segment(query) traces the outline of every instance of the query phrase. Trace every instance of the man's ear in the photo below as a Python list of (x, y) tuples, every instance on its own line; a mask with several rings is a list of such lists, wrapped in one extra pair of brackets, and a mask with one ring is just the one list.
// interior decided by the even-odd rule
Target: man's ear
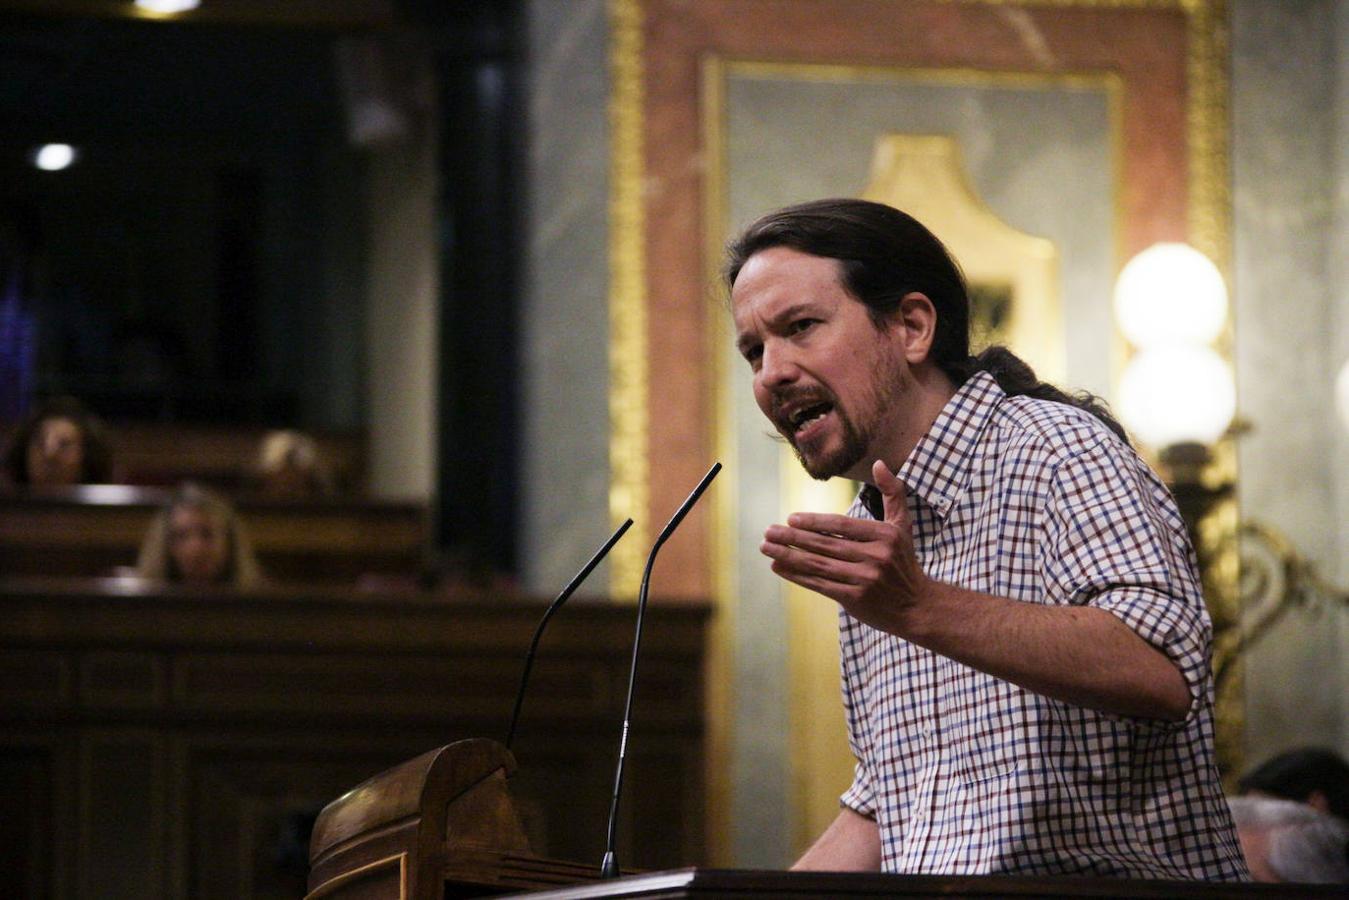
[(892, 315), (892, 324), (898, 331), (897, 337), (901, 341), (906, 360), (910, 366), (920, 364), (928, 359), (935, 337), (937, 318), (935, 306), (928, 296), (920, 292), (911, 292), (903, 297)]

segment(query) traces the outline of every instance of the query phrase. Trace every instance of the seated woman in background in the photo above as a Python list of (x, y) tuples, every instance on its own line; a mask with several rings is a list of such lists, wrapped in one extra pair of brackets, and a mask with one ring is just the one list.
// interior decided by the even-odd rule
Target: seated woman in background
[(321, 460), (317, 444), (312, 437), (296, 430), (276, 430), (268, 433), (261, 441), (255, 466), (256, 488), (259, 494), (276, 499), (307, 499), (332, 495), (333, 491), (331, 478)]
[(153, 521), (142, 545), (137, 566), (137, 575), (146, 579), (192, 585), (228, 585), (245, 589), (260, 586), (265, 580), (250, 541), (237, 513), (227, 499), (190, 482), (180, 487)]
[(62, 397), (46, 401), (28, 414), (16, 427), (1, 461), (4, 480), (16, 485), (49, 486), (108, 483), (112, 475), (112, 454), (102, 423), (74, 398)]

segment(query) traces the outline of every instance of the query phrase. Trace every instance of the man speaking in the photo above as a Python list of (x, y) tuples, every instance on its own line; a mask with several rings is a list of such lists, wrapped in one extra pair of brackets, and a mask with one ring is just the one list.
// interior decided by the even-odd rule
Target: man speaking
[(1209, 624), (1185, 527), (1165, 487), (1132, 450), (1121, 428), (1093, 397), (1070, 396), (1037, 380), (1030, 368), (1004, 348), (969, 354), (969, 300), (960, 270), (937, 238), (905, 213), (865, 200), (825, 200), (784, 209), (757, 220), (731, 245), (726, 271), (739, 350), (751, 367), (757, 404), (817, 480), (841, 475), (866, 483), (848, 515), (798, 513), (767, 529), (762, 547), (776, 574), (839, 603), (844, 698), (856, 774), (836, 820), (797, 863), (797, 868), (955, 874), (1013, 873), (1219, 880), (1249, 879), (1214, 766)]

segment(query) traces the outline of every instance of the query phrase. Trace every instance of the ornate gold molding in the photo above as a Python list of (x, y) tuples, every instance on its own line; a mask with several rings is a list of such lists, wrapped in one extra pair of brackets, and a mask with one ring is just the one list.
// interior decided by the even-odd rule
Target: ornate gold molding
[(616, 527), (630, 515), (635, 521), (632, 538), (617, 545), (611, 553), (610, 591), (614, 598), (635, 598), (639, 585), (648, 530), (645, 521), (649, 497), (647, 409), (647, 331), (645, 269), (645, 217), (641, 192), (643, 173), (643, 12), (639, 0), (609, 0), (611, 89), (609, 115), (611, 152), (609, 220), (610, 418), (610, 478), (609, 507), (611, 523)]
[(1224, 273), (1230, 272), (1231, 205), (1227, 139), (1228, 100), (1228, 13), (1226, 0), (1183, 0), (1182, 5), (1188, 14), (1188, 37), (1187, 82), (1190, 92), (1187, 110), (1187, 139), (1190, 203), (1188, 230), (1190, 243), (1213, 260)]
[[(1227, 0), (1182, 0), (1181, 5), (1187, 14), (1187, 89), (1187, 132), (1189, 207), (1188, 235), (1190, 243), (1213, 260), (1231, 284), (1231, 205), (1228, 138), (1228, 37), (1229, 21)], [(1196, 529), (1201, 558), (1206, 555), (1210, 563), (1202, 574), (1206, 592), (1205, 597), (1216, 629), (1242, 619), (1241, 568), (1237, 539), (1240, 517), (1235, 491), (1220, 499)], [(1240, 660), (1233, 660), (1233, 677), (1215, 687), (1215, 741), (1219, 767), (1226, 779), (1234, 779), (1244, 767), (1245, 693)], [(1204, 477), (1232, 484), (1237, 482), (1237, 455), (1233, 440), (1227, 439), (1214, 449), (1214, 463)], [(1231, 340), (1233, 325), (1231, 313), (1219, 350), (1231, 362)]]

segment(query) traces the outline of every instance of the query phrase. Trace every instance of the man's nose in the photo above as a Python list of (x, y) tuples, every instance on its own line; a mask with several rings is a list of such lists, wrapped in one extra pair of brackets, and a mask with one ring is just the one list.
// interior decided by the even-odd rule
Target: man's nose
[(771, 343), (764, 346), (762, 352), (759, 379), (766, 386), (775, 386), (792, 383), (799, 377), (800, 371), (796, 359), (789, 346), (781, 343)]

